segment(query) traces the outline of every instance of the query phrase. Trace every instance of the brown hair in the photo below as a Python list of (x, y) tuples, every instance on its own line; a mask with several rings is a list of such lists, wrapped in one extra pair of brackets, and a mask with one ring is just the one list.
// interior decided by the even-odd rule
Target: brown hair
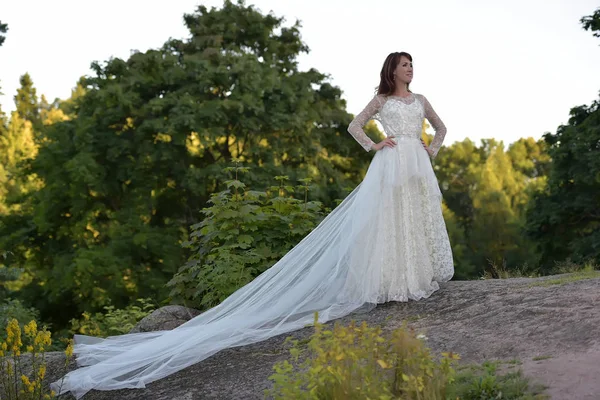
[[(409, 53), (403, 52), (393, 52), (388, 55), (385, 61), (381, 70), (380, 77), (380, 83), (377, 90), (377, 94), (389, 95), (393, 94), (396, 88), (394, 78), (394, 72), (396, 68), (400, 61), (400, 58), (403, 56), (407, 58), (412, 62), (412, 57)], [(407, 87), (408, 90), (408, 84)]]

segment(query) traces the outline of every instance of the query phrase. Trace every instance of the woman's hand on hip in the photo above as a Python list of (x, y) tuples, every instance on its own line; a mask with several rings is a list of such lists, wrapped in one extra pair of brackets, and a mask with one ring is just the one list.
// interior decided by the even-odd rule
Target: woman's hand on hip
[(388, 147), (392, 148), (395, 147), (397, 145), (396, 142), (394, 142), (392, 138), (387, 138), (378, 143), (373, 145), (372, 148), (377, 151), (383, 149), (381, 148)]
[(434, 156), (433, 155), (433, 150), (432, 150), (428, 147), (423, 139), (420, 139), (422, 144), (423, 144), (424, 149), (426, 150), (430, 157)]

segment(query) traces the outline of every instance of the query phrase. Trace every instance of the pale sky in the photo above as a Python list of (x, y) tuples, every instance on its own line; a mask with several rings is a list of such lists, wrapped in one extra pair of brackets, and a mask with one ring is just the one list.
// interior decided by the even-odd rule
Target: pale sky
[[(590, 0), (374, 0), (363, 1), (351, 0), (247, 0), (265, 13), (271, 10), (290, 24), (299, 19), (302, 23), (301, 34), (311, 53), (300, 57), (300, 69), (315, 68), (331, 76), (331, 82), (343, 90), (349, 113), (358, 114), (371, 98), (385, 57), (392, 51), (407, 51), (413, 55), (415, 70), (411, 90), (425, 95), (448, 128), (446, 144), (468, 137), (478, 142), (482, 138), (495, 138), (508, 144), (523, 136), (538, 138), (547, 131), (555, 132), (558, 125), (567, 122), (570, 108), (597, 100), (600, 89), (600, 40), (582, 29), (579, 19), (594, 12), (600, 3)], [(4, 95), (0, 99), (4, 111), (14, 110), (13, 98), (22, 74), (29, 72), (38, 91), (49, 99), (67, 98), (79, 77), (90, 73), (89, 63), (114, 57), (127, 58), (132, 48), (142, 51), (161, 46), (169, 37), (184, 38), (189, 36), (182, 19), (183, 14), (193, 12), (198, 4), (220, 6), (222, 1), (176, 0), (105, 0), (97, 2), (78, 0), (0, 0), (0, 20), (10, 26), (6, 41), (0, 49), (0, 83)]]

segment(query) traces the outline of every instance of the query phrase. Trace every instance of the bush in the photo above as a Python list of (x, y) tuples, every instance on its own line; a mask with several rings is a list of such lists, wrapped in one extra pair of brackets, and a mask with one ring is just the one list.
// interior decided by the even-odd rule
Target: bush
[(0, 303), (0, 327), (1, 331), (0, 336), (0, 340), (6, 340), (6, 329), (10, 320), (15, 319), (22, 325), (32, 320), (38, 322), (39, 320), (39, 312), (33, 308), (29, 308), (23, 305), (19, 299), (7, 299)]
[[(0, 343), (0, 399), (11, 400), (51, 399), (55, 397), (54, 392), (47, 390), (44, 381), (46, 374), (45, 352), (49, 349), (52, 344), (51, 333), (45, 329), (39, 330), (35, 321), (31, 321), (21, 329), (19, 322), (15, 319), (11, 319), (8, 323), (6, 329), (6, 340)], [(66, 357), (65, 368), (73, 353), (73, 346), (71, 341), (65, 351)], [(27, 368), (24, 364), (23, 358), (25, 351), (30, 356)]]
[(498, 362), (485, 362), (481, 365), (469, 365), (461, 366), (457, 372), (455, 381), (449, 386), (448, 395), (448, 399), (473, 400), (536, 400), (549, 399), (542, 393), (544, 388), (540, 385), (531, 385), (528, 379), (523, 376), (520, 370), (509, 372), (505, 374), (497, 374)]
[[(246, 186), (238, 178), (238, 174), (247, 172), (248, 168), (237, 166), (225, 169), (235, 174), (234, 179), (225, 182), (228, 189), (212, 195), (210, 200), (211, 206), (202, 210), (205, 217), (203, 221), (191, 227), (190, 240), (183, 244), (194, 253), (168, 284), (172, 289), (170, 295), (174, 301), (186, 303), (186, 305), (202, 309), (210, 308), (218, 304), (239, 288), (243, 286), (270, 267), (284, 255), (319, 223), (324, 213), (321, 203), (308, 201), (310, 179), (301, 180), (302, 185), (295, 187), (287, 184), (288, 176), (275, 176), (280, 185), (271, 187), (265, 192), (247, 190)], [(290, 196), (297, 191), (301, 193), (302, 200)]]
[(114, 306), (104, 306), (105, 313), (97, 313), (93, 315), (84, 311), (80, 320), (71, 319), (71, 331), (75, 333), (99, 337), (105, 337), (129, 333), (139, 321), (155, 310), (155, 306), (152, 299), (139, 299), (133, 304), (128, 306), (124, 309), (115, 309)]
[(459, 357), (452, 353), (443, 353), (440, 361), (436, 362), (422, 340), (411, 330), (403, 327), (392, 332), (390, 339), (384, 338), (380, 327), (369, 327), (364, 321), (360, 326), (352, 322), (347, 328), (336, 324), (332, 330), (327, 330), (315, 320), (315, 332), (308, 343), (308, 354), (303, 361), (299, 361), (304, 352), (297, 340), (292, 340), (291, 361), (284, 361), (275, 365), (275, 373), (269, 379), (273, 381), (273, 388), (266, 391), (266, 395), (278, 399), (329, 399), (333, 400), (372, 399), (424, 399), (431, 400), (446, 399), (447, 386), (453, 381), (454, 373), (452, 365)]

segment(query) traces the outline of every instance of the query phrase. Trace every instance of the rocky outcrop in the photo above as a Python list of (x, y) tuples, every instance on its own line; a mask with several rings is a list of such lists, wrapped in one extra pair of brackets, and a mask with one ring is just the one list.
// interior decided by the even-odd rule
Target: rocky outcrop
[[(366, 321), (371, 325), (382, 324), (389, 330), (400, 326), (403, 321), (426, 334), (429, 346), (435, 351), (454, 351), (460, 354), (463, 362), (479, 362), (492, 359), (506, 360), (515, 359), (521, 360), (524, 373), (548, 387), (548, 392), (554, 399), (600, 399), (600, 327), (600, 275), (591, 276), (584, 279), (573, 281), (562, 276), (497, 280), (459, 281), (447, 283), (429, 299), (417, 302), (384, 304), (365, 314), (352, 315), (338, 321), (344, 324), (351, 320)], [(272, 372), (273, 364), (288, 357), (285, 337), (307, 338), (312, 332), (311, 327), (252, 345), (223, 351), (195, 365), (140, 389), (105, 392), (90, 392), (83, 400), (106, 400), (110, 399), (137, 400), (252, 399), (263, 399), (263, 390), (269, 386), (268, 377)], [(180, 322), (194, 313), (168, 308), (169, 312), (157, 311), (156, 315), (175, 315), (171, 323), (160, 317), (153, 317), (156, 324), (143, 320), (139, 329), (148, 330), (162, 329)], [(65, 359), (59, 354), (52, 354), (50, 371), (54, 378), (58, 377), (58, 365)]]
[(132, 329), (130, 333), (147, 332), (152, 331), (169, 330), (173, 329), (200, 314), (197, 310), (176, 305), (169, 305), (156, 310), (142, 320)]

